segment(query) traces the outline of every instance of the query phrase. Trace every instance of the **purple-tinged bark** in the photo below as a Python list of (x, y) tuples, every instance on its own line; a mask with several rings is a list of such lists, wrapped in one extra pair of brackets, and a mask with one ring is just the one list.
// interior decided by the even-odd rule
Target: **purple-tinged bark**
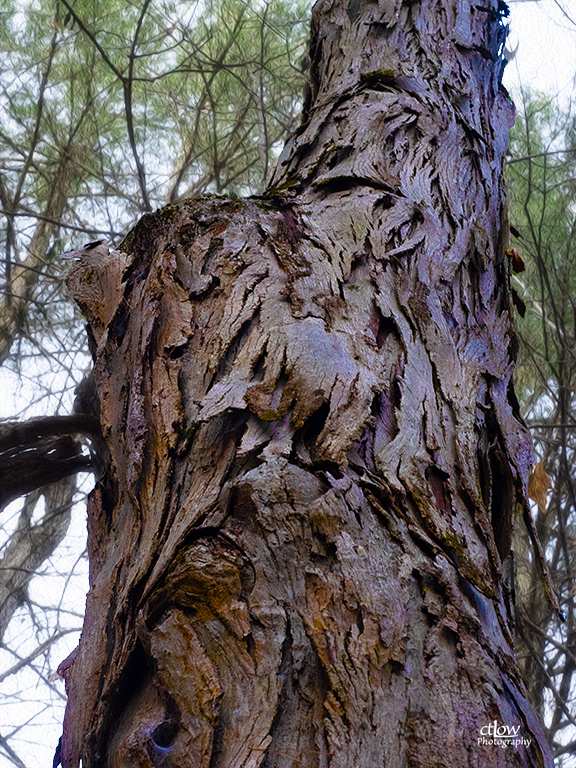
[[(64, 768), (108, 766), (284, 767), (552, 765), (541, 727), (531, 711), (515, 661), (506, 574), (512, 522), (523, 503), (532, 447), (517, 413), (511, 378), (516, 347), (510, 304), (502, 162), (514, 110), (500, 82), (502, 31), (498, 13), (464, 0), (416, 3), (343, 1), (317, 3), (312, 24), (311, 94), (303, 125), (287, 146), (265, 197), (241, 201), (214, 199), (188, 201), (145, 216), (116, 252), (79, 262), (68, 282), (90, 322), (110, 468), (89, 505), (91, 585), (80, 649), (65, 671), (70, 697), (63, 744)], [(516, 730), (525, 743), (504, 748), (477, 743), (493, 721)]]

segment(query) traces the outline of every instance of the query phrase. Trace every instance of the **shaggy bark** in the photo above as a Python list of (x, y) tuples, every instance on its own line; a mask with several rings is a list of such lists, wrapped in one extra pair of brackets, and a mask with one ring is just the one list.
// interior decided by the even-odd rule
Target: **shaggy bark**
[[(79, 651), (61, 667), (70, 693), (61, 753), (64, 768), (151, 765), (286, 768), (290, 766), (550, 766), (551, 760), (540, 725), (530, 709), (516, 663), (506, 574), (513, 518), (526, 502), (526, 477), (532, 453), (511, 386), (515, 342), (510, 304), (502, 161), (514, 109), (500, 83), (501, 5), (477, 6), (467, 0), (408, 2), (399, 0), (321, 0), (313, 11), (311, 93), (303, 125), (287, 146), (266, 196), (243, 201), (216, 199), (184, 202), (145, 216), (116, 252), (86, 253), (69, 276), (69, 288), (90, 321), (104, 432), (111, 454), (109, 470), (94, 492), (89, 509), (90, 592)], [(524, 743), (507, 747), (478, 744), (482, 729), (494, 722), (516, 729)]]

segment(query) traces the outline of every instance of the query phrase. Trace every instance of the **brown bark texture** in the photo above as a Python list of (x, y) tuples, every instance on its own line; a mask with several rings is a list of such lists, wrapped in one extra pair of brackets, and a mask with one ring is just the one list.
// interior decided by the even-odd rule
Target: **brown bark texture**
[[(460, 0), (321, 0), (313, 10), (311, 91), (301, 128), (288, 142), (266, 196), (239, 201), (218, 198), (184, 202), (144, 216), (117, 251), (87, 252), (69, 274), (69, 288), (88, 318), (110, 464), (89, 505), (90, 590), (81, 645), (62, 668), (70, 695), (62, 745), (63, 768), (162, 766), (205, 768), (550, 766), (551, 757), (517, 669), (506, 574), (513, 518), (526, 502), (526, 477), (533, 453), (510, 385), (516, 346), (510, 302), (502, 163), (514, 109), (500, 83), (501, 5)], [(523, 743), (507, 747), (477, 743), (493, 721), (516, 730)]]

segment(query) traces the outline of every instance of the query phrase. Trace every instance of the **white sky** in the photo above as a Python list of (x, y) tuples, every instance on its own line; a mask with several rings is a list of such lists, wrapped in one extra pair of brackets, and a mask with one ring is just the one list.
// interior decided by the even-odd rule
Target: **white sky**
[[(516, 57), (507, 66), (503, 80), (506, 87), (510, 90), (516, 90), (520, 82), (524, 85), (536, 90), (560, 94), (567, 99), (574, 93), (574, 79), (576, 72), (576, 0), (508, 0), (510, 11), (509, 23), (510, 31), (507, 48), (513, 50), (518, 46)], [(561, 8), (568, 14), (569, 18), (562, 12)]]

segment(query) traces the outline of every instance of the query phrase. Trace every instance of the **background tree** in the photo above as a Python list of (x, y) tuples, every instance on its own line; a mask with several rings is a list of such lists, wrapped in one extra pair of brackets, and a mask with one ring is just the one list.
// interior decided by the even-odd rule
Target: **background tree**
[[(575, 531), (576, 500), (574, 482), (576, 423), (574, 416), (576, 290), (574, 271), (576, 264), (576, 121), (572, 102), (561, 107), (548, 97), (524, 93), (516, 126), (511, 135), (508, 173), (515, 241), (527, 268), (512, 279), (526, 307), (525, 317), (517, 319), (522, 343), (517, 377), (518, 393), (535, 442), (540, 471), (535, 475), (533, 496), (541, 501), (534, 513), (537, 531), (550, 565), (554, 587), (567, 620), (560, 622), (541, 587), (541, 574), (527, 541), (524, 526), (517, 526), (516, 555), (517, 636), (518, 656), (527, 686), (546, 729), (555, 756), (576, 756), (573, 677), (576, 669), (575, 647), (576, 631), (573, 603), (576, 592)], [(551, 477), (551, 493), (547, 504), (545, 470)]]
[[(71, 412), (76, 386), (88, 364), (83, 324), (62, 291), (62, 252), (100, 237), (116, 242), (140, 214), (171, 200), (210, 191), (234, 194), (262, 189), (269, 166), (294, 124), (301, 100), (306, 6), (282, 2), (249, 4), (238, 2), (191, 4), (146, 2), (130, 5), (112, 1), (93, 2), (4, 3), (0, 15), (1, 65), (0, 166), (1, 246), (0, 357), (3, 391), (22, 388), (18, 412), (2, 410), (10, 419)], [(72, 499), (82, 496), (70, 478), (12, 505), (3, 513), (0, 558), (0, 629), (4, 700), (0, 705), (11, 715), (0, 718), (0, 757), (21, 766), (20, 745), (37, 737), (42, 752), (46, 739), (34, 736), (52, 709), (58, 720), (64, 692), (53, 671), (65, 653), (63, 635), (79, 628), (79, 618), (66, 595), (72, 590), (65, 572), (58, 582), (57, 570), (82, 567), (77, 554), (66, 559), (66, 546), (52, 565), (48, 560), (69, 529)], [(33, 452), (53, 457), (50, 473), (64, 457), (72, 471), (89, 462), (70, 434), (53, 434), (64, 422), (43, 419), (44, 442), (18, 441), (12, 420), (0, 425), (1, 507), (24, 490), (33, 473), (17, 464)], [(44, 596), (40, 587), (29, 590), (32, 577), (44, 571), (62, 588)], [(47, 704), (34, 701), (37, 681), (47, 681), (53, 700)], [(75, 434), (79, 428), (76, 421), (67, 425)]]
[[(317, 3), (311, 37), (311, 91), (302, 126), (288, 144), (265, 196), (243, 201), (210, 198), (178, 204), (144, 216), (118, 250), (94, 249), (84, 255), (68, 280), (90, 323), (104, 430), (111, 453), (110, 467), (90, 502), (91, 582), (85, 627), (78, 652), (64, 665), (70, 695), (61, 754), (65, 768), (108, 764), (283, 765), (468, 765), (480, 758), (505, 765), (552, 765), (543, 733), (525, 698), (514, 655), (506, 574), (514, 515), (523, 505), (531, 451), (511, 386), (515, 341), (512, 327), (502, 169), (513, 108), (500, 83), (504, 34), (500, 11), (457, 0), (441, 4)], [(526, 738), (512, 750), (476, 744), (488, 720), (504, 722)]]

